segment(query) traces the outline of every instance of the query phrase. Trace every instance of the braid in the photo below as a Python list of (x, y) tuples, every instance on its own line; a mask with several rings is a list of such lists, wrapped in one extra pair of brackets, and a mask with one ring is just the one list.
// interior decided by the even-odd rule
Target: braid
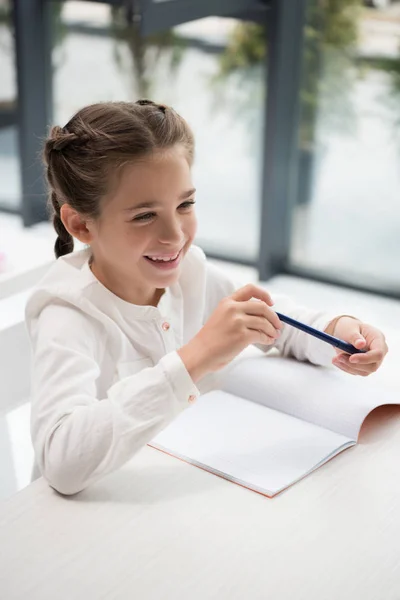
[(76, 148), (86, 146), (94, 136), (95, 132), (83, 132), (79, 134), (69, 132), (64, 128), (55, 125), (51, 130), (50, 135), (45, 144), (44, 155), (45, 163), (49, 166), (51, 153), (60, 152), (67, 149), (72, 146)]
[(173, 148), (177, 143), (184, 147), (188, 164), (192, 166), (194, 149), (193, 135), (187, 123), (170, 107), (145, 99), (140, 99), (136, 103), (120, 102), (97, 103), (83, 108), (70, 119), (64, 127), (53, 126), (44, 144), (43, 157), (46, 168), (49, 193), (48, 205), (57, 237), (54, 249), (57, 258), (73, 251), (74, 240), (64, 225), (61, 216), (62, 205), (66, 204), (86, 219), (94, 220), (100, 217), (103, 203), (116, 184), (119, 170), (126, 165), (152, 155), (155, 151)]
[(57, 234), (57, 238), (55, 243), (54, 250), (56, 258), (58, 258), (73, 251), (74, 247), (74, 243), (73, 238), (69, 232), (68, 232), (63, 223), (60, 216), (60, 205), (56, 193), (53, 188), (50, 198), (53, 209), (53, 225)]
[(74, 247), (74, 243), (73, 238), (64, 225), (61, 218), (60, 213), (61, 204), (55, 189), (55, 183), (51, 167), (53, 154), (60, 151), (69, 144), (76, 141), (77, 137), (75, 134), (66, 132), (60, 126), (54, 126), (51, 131), (51, 136), (47, 140), (44, 149), (44, 160), (47, 167), (47, 178), (50, 189), (50, 194), (48, 204), (52, 218), (54, 228), (57, 234), (57, 238), (54, 247), (55, 256), (58, 258), (73, 251)]

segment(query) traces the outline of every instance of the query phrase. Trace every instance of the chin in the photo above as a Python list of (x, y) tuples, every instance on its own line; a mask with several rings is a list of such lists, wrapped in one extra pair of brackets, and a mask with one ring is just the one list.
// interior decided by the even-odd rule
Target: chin
[(177, 269), (177, 272), (168, 274), (169, 275), (165, 274), (165, 275), (166, 276), (157, 278), (156, 284), (156, 288), (161, 288), (168, 287), (172, 285), (177, 282), (181, 273), (181, 269)]

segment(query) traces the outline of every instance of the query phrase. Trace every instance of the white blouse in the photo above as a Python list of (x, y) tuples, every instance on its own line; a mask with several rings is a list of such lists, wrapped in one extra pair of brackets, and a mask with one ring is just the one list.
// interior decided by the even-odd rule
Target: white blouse
[[(183, 261), (181, 275), (178, 282), (166, 290), (157, 307), (133, 305), (116, 296), (96, 279), (89, 267), (89, 251), (85, 250), (58, 259), (34, 291), (27, 305), (26, 319), (33, 350), (33, 388), (31, 430), (37, 465), (50, 485), (63, 494), (74, 494), (123, 464), (203, 393), (217, 385), (217, 375), (206, 376), (195, 385), (176, 351), (194, 337), (208, 319), (221, 299), (239, 288), (222, 271), (209, 263), (200, 248), (193, 246)], [(322, 365), (330, 365), (334, 352), (330, 346), (285, 324), (275, 347), (284, 355)], [(275, 296), (273, 308), (323, 330), (334, 316), (299, 307), (286, 298)]]

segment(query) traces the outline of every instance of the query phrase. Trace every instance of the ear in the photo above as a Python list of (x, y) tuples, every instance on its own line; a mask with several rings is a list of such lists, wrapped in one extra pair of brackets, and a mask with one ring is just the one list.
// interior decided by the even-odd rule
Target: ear
[(93, 235), (88, 227), (88, 220), (68, 204), (61, 205), (60, 213), (60, 217), (67, 231), (74, 237), (85, 244), (90, 244), (93, 239)]

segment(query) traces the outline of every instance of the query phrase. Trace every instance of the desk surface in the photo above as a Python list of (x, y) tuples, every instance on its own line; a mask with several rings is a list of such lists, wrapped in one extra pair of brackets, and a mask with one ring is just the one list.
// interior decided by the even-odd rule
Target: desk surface
[[(0, 598), (6, 600), (92, 600), (137, 598), (141, 600), (266, 600), (400, 600), (400, 406), (387, 406), (376, 410), (368, 418), (362, 430), (359, 444), (338, 456), (311, 475), (273, 499), (266, 498), (148, 447), (144, 449), (122, 469), (75, 497), (65, 498), (58, 495), (40, 479), (0, 506)], [(388, 337), (392, 351), (387, 367), (380, 376), (398, 386), (399, 332)], [(377, 310), (377, 315), (393, 323), (400, 306), (393, 305), (394, 312)]]
[(147, 447), (126, 466), (76, 497), (64, 498), (54, 492), (40, 479), (2, 505), (0, 511), (0, 596), (6, 600), (72, 600), (129, 599), (253, 600), (270, 598), (289, 600), (400, 600), (400, 476), (400, 407), (382, 407), (371, 415), (365, 425), (359, 445), (345, 452), (302, 481), (273, 499), (268, 499)]

